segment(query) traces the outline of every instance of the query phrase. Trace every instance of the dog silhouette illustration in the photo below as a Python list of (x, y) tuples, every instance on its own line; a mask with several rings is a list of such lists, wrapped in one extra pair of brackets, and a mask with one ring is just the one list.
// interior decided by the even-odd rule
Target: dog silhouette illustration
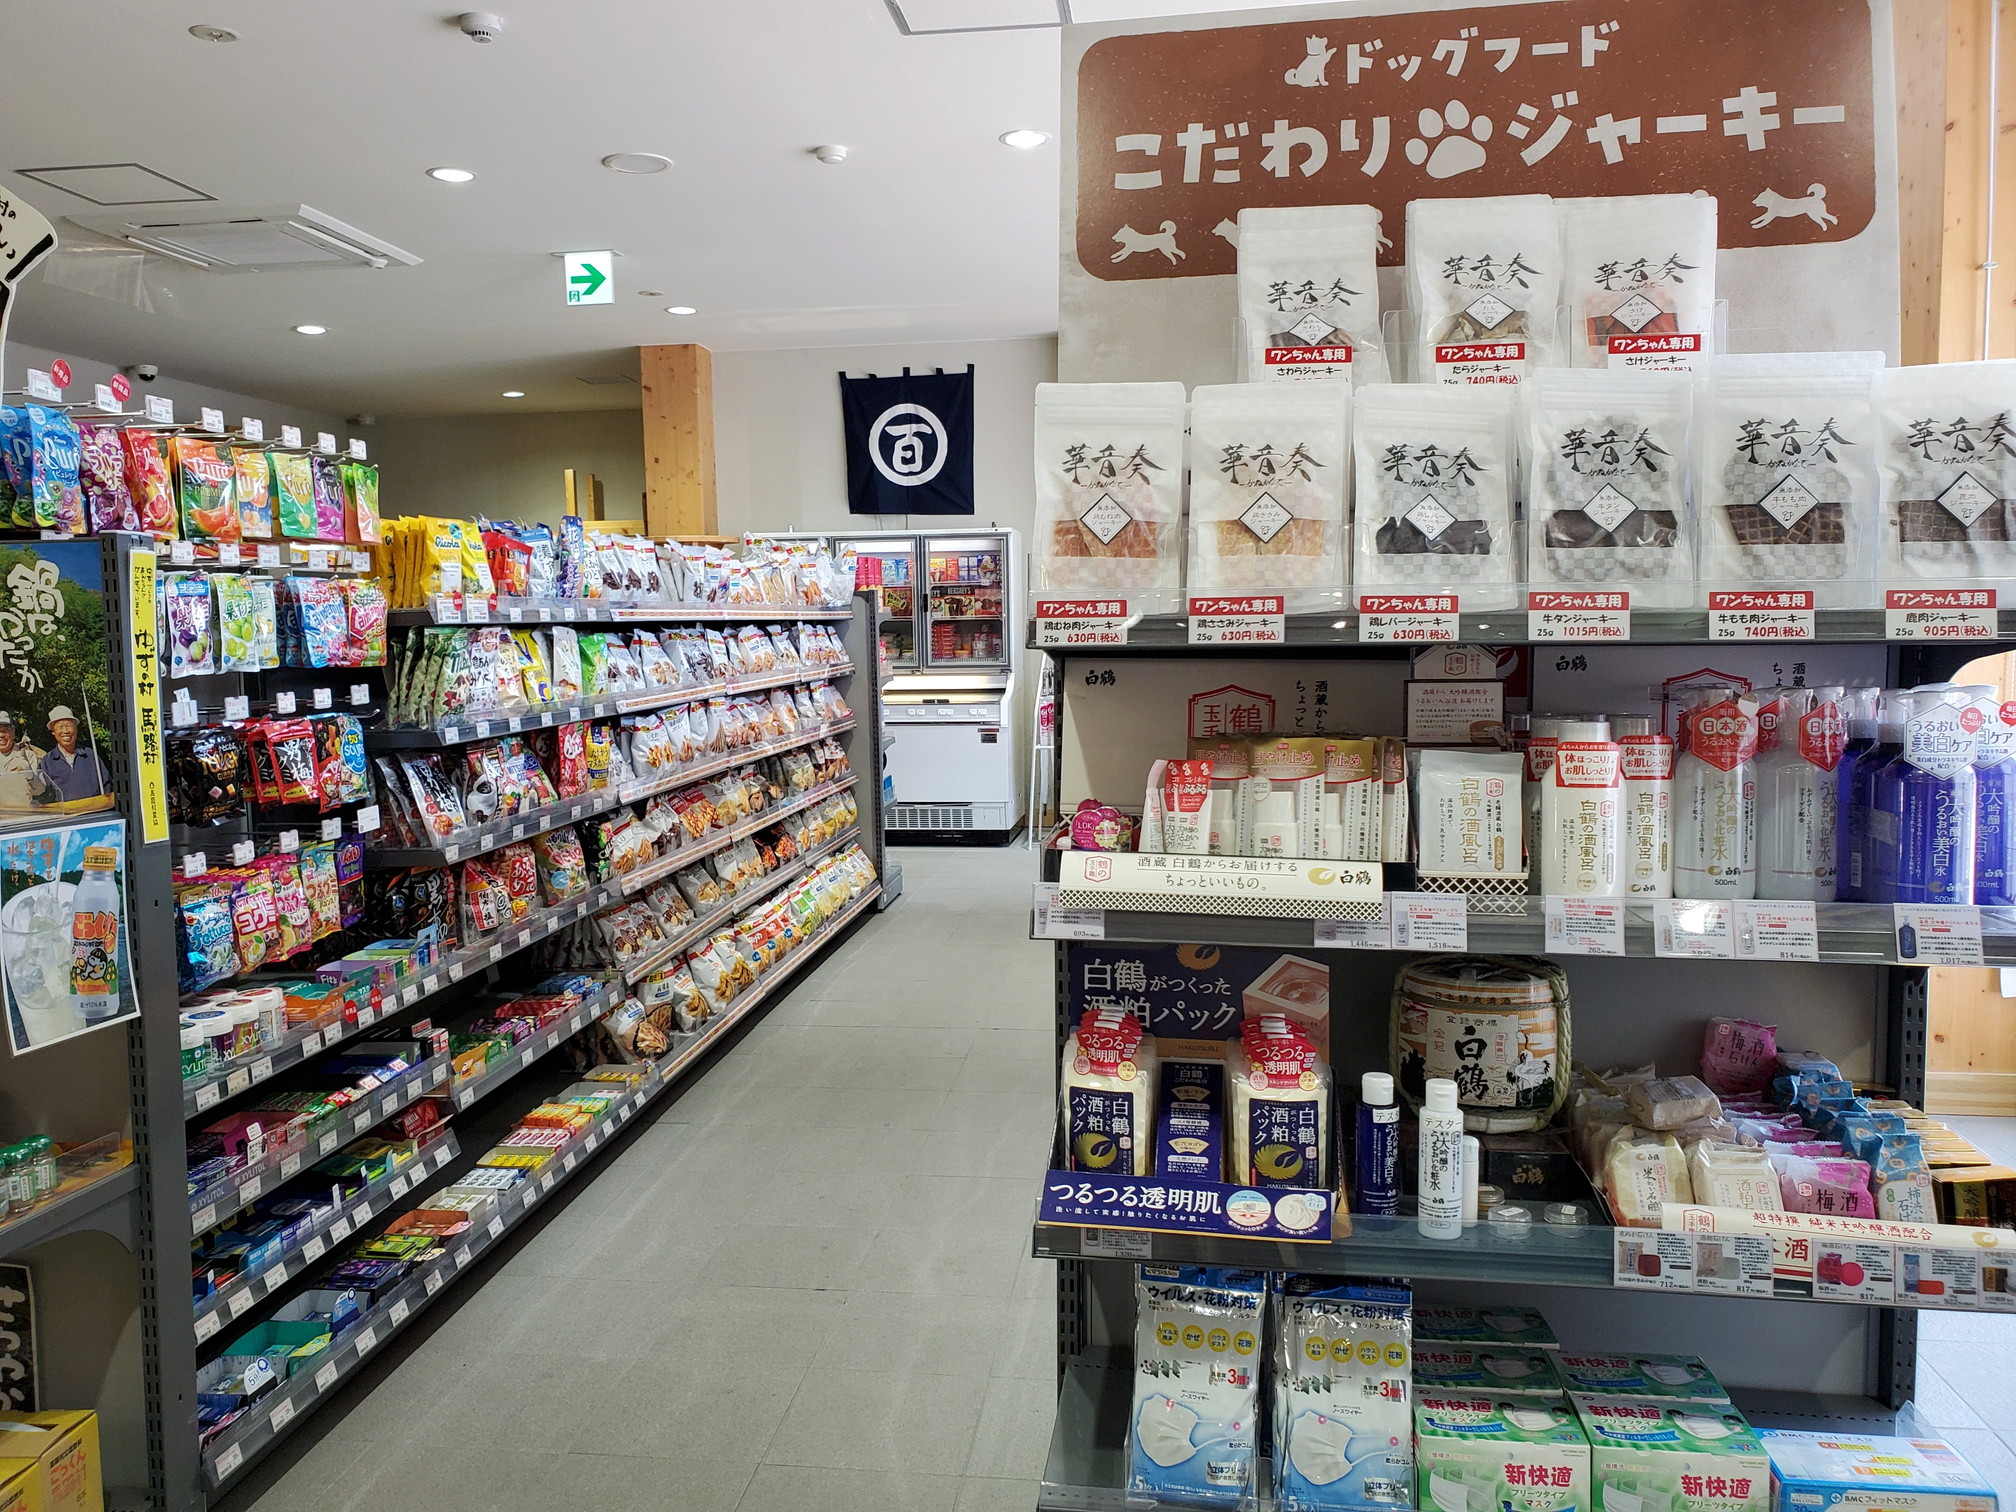
[(1220, 221), (1213, 229), (1213, 234), (1222, 238), (1236, 249), (1239, 244), (1239, 229), (1236, 221), (1228, 218)]
[(1829, 212), (1826, 205), (1826, 188), (1823, 183), (1810, 184), (1805, 198), (1794, 198), (1781, 195), (1767, 188), (1754, 198), (1753, 204), (1764, 212), (1750, 223), (1752, 228), (1761, 228), (1777, 220), (1805, 216), (1823, 230), (1837, 223), (1838, 217)]
[(1294, 86), (1311, 88), (1327, 86), (1326, 70), (1328, 62), (1335, 54), (1335, 49), (1330, 47), (1326, 37), (1310, 37), (1305, 39), (1307, 54), (1303, 60), (1284, 74), (1285, 82)]
[(1174, 234), (1177, 228), (1175, 222), (1166, 220), (1161, 223), (1159, 233), (1143, 233), (1125, 225), (1111, 238), (1121, 246), (1109, 261), (1117, 263), (1138, 253), (1161, 252), (1172, 265), (1187, 255), (1177, 247)]

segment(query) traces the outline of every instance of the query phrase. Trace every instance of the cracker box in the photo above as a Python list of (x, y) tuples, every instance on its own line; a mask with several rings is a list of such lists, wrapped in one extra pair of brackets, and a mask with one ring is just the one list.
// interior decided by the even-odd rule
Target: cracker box
[(1414, 1415), (1418, 1507), (1425, 1512), (1587, 1512), (1591, 1507), (1591, 1449), (1575, 1413), (1565, 1399), (1487, 1392), (1419, 1394)]
[(1570, 1397), (1590, 1444), (1597, 1512), (1771, 1512), (1770, 1462), (1754, 1429), (1729, 1404), (1573, 1393)]
[(1887, 1437), (1765, 1429), (1759, 1435), (1771, 1465), (1773, 1512), (1871, 1512), (1908, 1506), (1912, 1512), (1997, 1512), (1998, 1497), (1989, 1484), (1951, 1445), (1940, 1439)]

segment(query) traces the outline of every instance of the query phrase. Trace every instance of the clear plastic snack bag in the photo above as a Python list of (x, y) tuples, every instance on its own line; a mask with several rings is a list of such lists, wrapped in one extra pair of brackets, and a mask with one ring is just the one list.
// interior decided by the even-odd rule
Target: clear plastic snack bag
[[(1647, 195), (1556, 199), (1555, 204), (1561, 222), (1571, 361), (1576, 367), (1693, 370), (1707, 354), (1713, 313), (1717, 230), (1717, 200), (1706, 194)], [(1665, 344), (1654, 339), (1672, 335), (1698, 338), (1691, 350), (1652, 350)], [(1618, 338), (1619, 351), (1612, 354), (1612, 338)]]
[(1045, 596), (1087, 596), (1125, 600), (1130, 613), (1176, 613), (1182, 608), (1181, 540), (1185, 397), (1180, 383), (1041, 385), (1037, 388), (1035, 433), (1037, 594)]
[(1409, 202), (1406, 214), (1406, 282), (1417, 342), (1423, 348), (1416, 377), (1433, 382), (1434, 347), (1488, 343), (1518, 345), (1526, 374), (1539, 367), (1566, 365), (1558, 328), (1558, 308), (1562, 301), (1562, 270), (1559, 220), (1553, 200), (1543, 194), (1473, 198), (1419, 199)]
[(1390, 381), (1381, 321), (1377, 255), (1383, 238), (1380, 213), (1373, 205), (1349, 205), (1242, 209), (1239, 213), (1237, 259), (1239, 316), (1242, 329), (1240, 380), (1246, 383), (1317, 380), (1370, 383)]
[(1880, 575), (1885, 579), (1931, 579), (1951, 586), (2016, 587), (2016, 445), (2016, 361), (2002, 360), (1887, 368), (1875, 378), (1875, 405), (1879, 427), (1883, 509)]

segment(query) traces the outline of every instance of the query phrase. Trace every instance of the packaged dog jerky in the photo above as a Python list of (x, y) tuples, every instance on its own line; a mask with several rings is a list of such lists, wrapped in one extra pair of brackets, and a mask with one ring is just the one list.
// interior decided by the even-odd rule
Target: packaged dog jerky
[(80, 484), (91, 531), (139, 530), (138, 518), (126, 479), (124, 450), (117, 427), (85, 421), (77, 423), (80, 437)]
[(1191, 533), (1187, 586), (1189, 595), (1282, 595), (1289, 613), (1339, 610), (1348, 573), (1345, 557), (1345, 505), (1350, 469), (1347, 435), (1349, 385), (1250, 383), (1196, 388), (1193, 394), (1190, 443)]
[(1693, 532), (1685, 489), (1692, 385), (1687, 375), (1548, 368), (1531, 376), (1526, 386), (1525, 471), (1529, 585), (1581, 590), (1611, 588), (1630, 592), (1632, 608), (1688, 608), (1694, 606)]
[(173, 536), (176, 532), (176, 506), (167, 463), (166, 438), (157, 433), (134, 427), (119, 432), (125, 456), (127, 483), (134, 505), (140, 529), (159, 535)]
[(226, 444), (191, 435), (172, 436), (170, 444), (181, 531), (186, 539), (238, 542), (241, 538), (234, 489), (235, 469)]
[(269, 452), (272, 478), (271, 498), (280, 534), (289, 539), (312, 540), (317, 538), (317, 518), (313, 467), (309, 455), (288, 451)]
[(2015, 586), (2004, 581), (2016, 574), (2016, 419), (2016, 361), (1987, 361), (1885, 369), (1875, 379), (1875, 404), (1879, 427), (1883, 508), (1881, 574), (1886, 579), (1934, 579), (1954, 585)]
[(1313, 379), (1365, 383), (1389, 381), (1380, 314), (1377, 253), (1382, 240), (1379, 210), (1368, 205), (1244, 209), (1238, 214), (1238, 308), (1242, 328), (1241, 379), (1247, 383)]
[(1125, 601), (1129, 613), (1175, 613), (1182, 609), (1181, 540), (1185, 400), (1181, 383), (1042, 385), (1036, 391), (1037, 594)]
[(1450, 354), (1443, 354), (1443, 375), (1435, 374), (1439, 347), (1503, 343), (1520, 349), (1508, 358), (1529, 373), (1536, 367), (1565, 365), (1556, 321), (1562, 294), (1560, 231), (1554, 202), (1545, 194), (1457, 199), (1422, 199), (1409, 202), (1406, 217), (1408, 304), (1422, 351), (1417, 376), (1430, 381), (1464, 382), (1446, 369)]
[(237, 446), (230, 449), (233, 472), (233, 491), (238, 511), (240, 535), (249, 539), (269, 539), (275, 534), (270, 465), (262, 448)]
[(1695, 488), (1700, 539), (1700, 578), (1709, 590), (1763, 587), (1812, 589), (1819, 608), (1860, 607), (1869, 602), (1878, 528), (1878, 437), (1872, 391), (1883, 354), (1850, 352), (1718, 356), (1697, 398)]
[(170, 654), (171, 678), (211, 675), (217, 671), (212, 598), (209, 577), (200, 573), (165, 573), (163, 603)]
[(1522, 568), (1513, 532), (1512, 390), (1411, 384), (1364, 386), (1355, 393), (1355, 588), (1362, 593), (1460, 593), (1463, 610), (1511, 608)]
[[(1706, 357), (1713, 311), (1718, 202), (1706, 194), (1650, 195), (1559, 199), (1554, 202), (1561, 221), (1565, 275), (1565, 303), (1571, 313), (1570, 354), (1574, 366), (1642, 371), (1692, 371)], [(1699, 339), (1692, 349), (1662, 350), (1649, 337), (1690, 336)], [(1623, 338), (1614, 354), (1611, 338)]]

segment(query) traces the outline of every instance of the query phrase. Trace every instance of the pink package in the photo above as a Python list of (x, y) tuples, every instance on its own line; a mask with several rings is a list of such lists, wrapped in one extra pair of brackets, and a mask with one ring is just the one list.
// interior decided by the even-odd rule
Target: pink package
[(1874, 1219), (1877, 1215), (1870, 1184), (1870, 1166), (1858, 1160), (1827, 1158), (1785, 1157), (1773, 1162), (1778, 1171), (1781, 1196), (1786, 1211)]
[(1777, 1061), (1776, 1027), (1745, 1020), (1717, 1017), (1710, 1020), (1704, 1042), (1701, 1063), (1701, 1079), (1718, 1094), (1737, 1094), (1763, 1091), (1769, 1084)]

